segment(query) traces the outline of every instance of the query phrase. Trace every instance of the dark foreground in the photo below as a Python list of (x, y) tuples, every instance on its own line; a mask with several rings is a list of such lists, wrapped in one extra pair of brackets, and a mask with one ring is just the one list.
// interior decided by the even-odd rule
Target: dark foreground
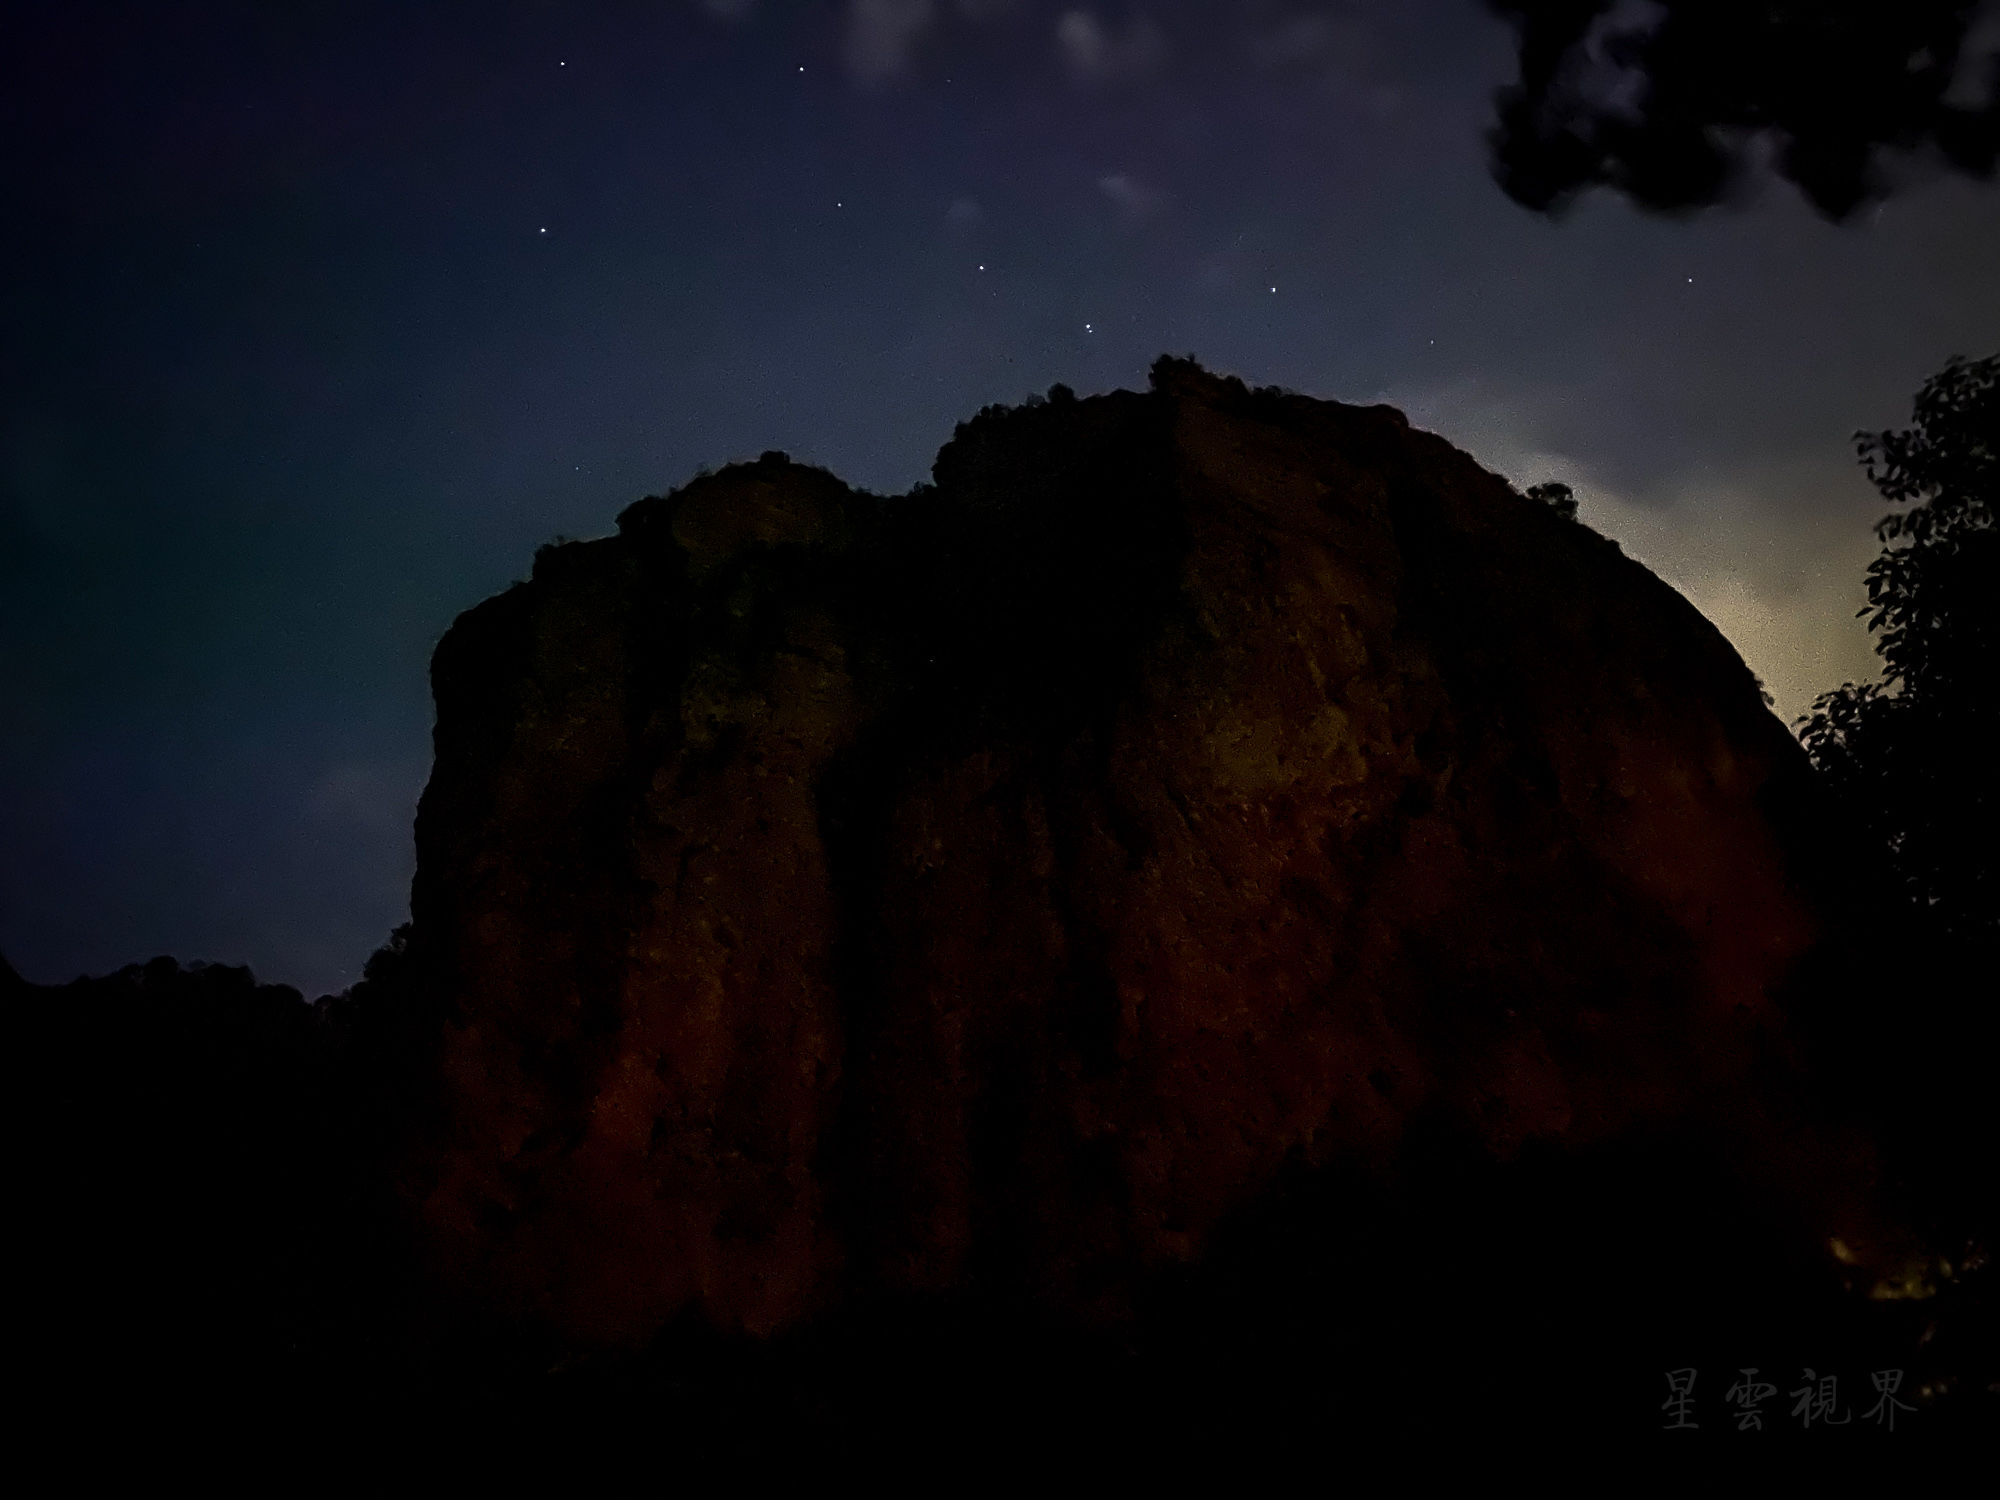
[[(75, 1449), (91, 1467), (213, 1471), (253, 1460), (264, 1474), (303, 1474), (425, 1449), (456, 1466), (556, 1466), (572, 1476), (805, 1466), (824, 1472), (923, 1469), (941, 1478), (1077, 1460), (1151, 1469), (1300, 1460), (1337, 1467), (1344, 1453), (1395, 1449), (1416, 1462), (1743, 1460), (1778, 1454), (1795, 1469), (1887, 1460), (1994, 1435), (2000, 1378), (1990, 1268), (1957, 1266), (1924, 1297), (1876, 1300), (1842, 1288), (1835, 1266), (1739, 1195), (1715, 1150), (1682, 1141), (1637, 1142), (1585, 1157), (1533, 1153), (1496, 1165), (1443, 1133), (1419, 1131), (1393, 1174), (1299, 1172), (1225, 1233), (1200, 1267), (1162, 1276), (1130, 1318), (1093, 1331), (1061, 1326), (1002, 1289), (976, 1305), (855, 1304), (838, 1317), (767, 1342), (683, 1324), (640, 1351), (583, 1353), (451, 1314), (423, 1283), (356, 1149), (368, 1115), (333, 1087), (324, 1008), (279, 1008), (238, 969), (172, 974), (158, 965), (91, 992), (131, 1045), (85, 1047), (72, 1019), (73, 1079), (21, 1080), (57, 1094), (47, 1120), (67, 1155), (41, 1157), (32, 1359), (44, 1434), (95, 1433)], [(1749, 1367), (1767, 1387), (1750, 1430), (1729, 1393)], [(146, 1004), (164, 986), (198, 986), (206, 1000), (188, 1011)], [(1695, 1371), (1685, 1427), (1668, 1406), (1674, 1372)], [(1830, 1378), (1832, 1409), (1802, 1412), (1798, 1392)]]

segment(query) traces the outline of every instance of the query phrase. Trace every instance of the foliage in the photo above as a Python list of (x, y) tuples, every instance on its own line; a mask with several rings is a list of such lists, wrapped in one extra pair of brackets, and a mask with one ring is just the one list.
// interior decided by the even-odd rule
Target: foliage
[(1559, 482), (1550, 482), (1530, 486), (1525, 492), (1527, 498), (1545, 503), (1564, 519), (1576, 520), (1578, 511), (1578, 503), (1570, 486)]
[(1857, 449), (1872, 482), (1897, 509), (1876, 528), (1885, 548), (1869, 569), (1867, 617), (1884, 665), (1881, 683), (1845, 686), (1817, 700), (1801, 731), (1805, 745), (1870, 844), (1886, 854), (1891, 879), (1909, 909), (1939, 938), (1991, 939), (1996, 929), (1994, 762), (2000, 731), (1992, 685), (2000, 674), (2000, 534), (1994, 527), (1994, 500), (2000, 488), (2000, 355), (1972, 362), (1957, 357), (1926, 384), (1916, 400), (1913, 425), (1905, 431), (1857, 435)]
[(2000, 141), (2000, 59), (1986, 59), (1984, 77), (1968, 80), (1965, 46), (1980, 0), (1655, 0), (1637, 25), (1619, 0), (1486, 0), (1518, 33), (1519, 79), (1496, 95), (1498, 122), (1490, 134), (1494, 173), (1509, 196), (1538, 211), (1554, 210), (1591, 185), (1611, 185), (1652, 211), (1682, 212), (1714, 204), (1727, 195), (1761, 136), (1775, 145), (1775, 167), (1830, 219), (1842, 219), (1886, 190), (1877, 166), (1880, 153), (1933, 147), (1951, 168), (1980, 178), (1992, 174)]
[(2000, 355), (1973, 363), (1957, 357), (1927, 384), (1916, 403), (1914, 426), (1909, 431), (1857, 435), (1857, 448), (1871, 479), (1889, 501), (1912, 508), (1887, 515), (1877, 526), (1881, 540), (1906, 544), (1886, 549), (1869, 570), (1870, 629), (1880, 631), (1886, 681), (1919, 692), (1948, 689), (1975, 663), (1991, 664), (1994, 645), (1994, 503), (2000, 487)]
[[(1992, 517), (2000, 476), (2000, 358), (1953, 359), (1917, 396), (1911, 428), (1856, 437), (1859, 456), (1893, 510), (1877, 527), (1884, 548), (1869, 570), (1867, 616), (1883, 665), (1882, 680), (1823, 694), (1801, 726), (1802, 741), (1833, 795), (1835, 847), (1859, 864), (1843, 938), (1831, 944), (1814, 989), (1833, 1075), (1849, 1078), (1928, 1239), (1963, 1267), (1975, 1265), (2000, 1239), (1991, 1177), (2000, 1131), (1990, 1080), (2000, 1015), (1989, 999), (2000, 939), (2000, 890), (1996, 890), (1994, 769), (2000, 726), (1996, 705), (1996, 615), (2000, 615), (2000, 537)], [(1981, 1317), (1978, 1298), (1991, 1298), (1991, 1276), (1952, 1292), (1971, 1312), (1937, 1306), (1933, 1317), (1978, 1344)]]

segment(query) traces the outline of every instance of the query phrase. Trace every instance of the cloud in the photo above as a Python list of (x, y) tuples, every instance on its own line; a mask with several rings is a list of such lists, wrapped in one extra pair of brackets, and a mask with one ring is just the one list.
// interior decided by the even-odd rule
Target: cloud
[(1099, 190), (1116, 205), (1129, 220), (1136, 221), (1150, 216), (1166, 204), (1166, 195), (1126, 173), (1115, 173), (1101, 177), (1098, 181)]
[(700, 8), (719, 19), (730, 22), (737, 22), (747, 19), (756, 7), (757, 0), (697, 0)]
[(1317, 76), (1352, 107), (1379, 119), (1394, 113), (1402, 103), (1402, 93), (1379, 36), (1361, 15), (1315, 10), (1254, 23), (1241, 37), (1245, 54), (1253, 66), (1266, 72), (1287, 72)]
[(1274, 68), (1314, 63), (1332, 53), (1341, 37), (1334, 17), (1318, 13), (1302, 13), (1254, 30), (1246, 41), (1251, 60), (1261, 67)]
[(2000, 7), (1988, 7), (1975, 16), (1962, 44), (1957, 69), (1942, 102), (1953, 107), (1964, 109), (1979, 109), (1992, 95), (1992, 80), (2000, 66)]
[[(1879, 546), (1868, 525), (1874, 508), (1842, 454), (1785, 464), (1746, 464), (1732, 473), (1704, 467), (1662, 477), (1645, 500), (1620, 492), (1579, 458), (1556, 450), (1541, 434), (1550, 426), (1548, 411), (1564, 394), (1546, 389), (1501, 393), (1473, 380), (1382, 394), (1419, 425), (1440, 433), (1519, 486), (1550, 480), (1571, 484), (1580, 503), (1580, 518), (1677, 589), (1722, 631), (1774, 698), (1778, 715), (1789, 723), (1809, 708), (1814, 697), (1845, 682), (1873, 679), (1878, 668), (1871, 638), (1855, 614), (1865, 599), (1864, 570)], [(1823, 509), (1844, 493), (1854, 522), (1845, 528), (1801, 527), (1799, 514)]]
[(1782, 475), (1743, 476), (1728, 481), (1686, 479), (1672, 489), (1667, 507), (1645, 506), (1608, 492), (1593, 500), (1581, 491), (1586, 519), (1673, 585), (1722, 631), (1773, 695), (1780, 715), (1790, 721), (1809, 708), (1812, 698), (1847, 681), (1873, 679), (1878, 669), (1866, 627), (1853, 617), (1866, 595), (1863, 575), (1878, 546), (1864, 524), (1843, 531), (1809, 531), (1769, 505), (1769, 492), (1784, 485)]
[(918, 41), (936, 20), (933, 0), (851, 0), (843, 57), (851, 77), (865, 85), (878, 84), (907, 72)]
[(1316, 76), (1347, 106), (1382, 121), (1402, 107), (1402, 90), (1378, 34), (1361, 14), (1308, 10), (1257, 22), (1241, 35), (1244, 55), (1257, 70)]
[[(909, 73), (916, 51), (926, 36), (949, 15), (975, 25), (1007, 18), (1018, 10), (1022, 0), (952, 0), (948, 6), (937, 0), (849, 0), (843, 49), (844, 61), (850, 77), (864, 85), (877, 85)], [(743, 5), (747, 0), (723, 0), (724, 4)]]
[(1155, 25), (1144, 15), (1133, 17), (1121, 35), (1088, 10), (1079, 9), (1066, 12), (1056, 22), (1057, 51), (1072, 77), (1082, 82), (1108, 82), (1142, 75), (1155, 69), (1166, 59), (1166, 41)]

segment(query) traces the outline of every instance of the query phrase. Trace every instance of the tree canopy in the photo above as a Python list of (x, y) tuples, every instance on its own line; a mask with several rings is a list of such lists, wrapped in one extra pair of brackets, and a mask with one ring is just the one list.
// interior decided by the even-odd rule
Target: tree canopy
[(1724, 200), (1762, 140), (1774, 147), (1774, 166), (1826, 216), (1839, 221), (1887, 191), (1881, 154), (1932, 149), (1953, 169), (1983, 178), (1992, 175), (2000, 145), (2000, 56), (1970, 57), (1966, 44), (1986, 0), (1655, 0), (1638, 13), (1618, 0), (1486, 0), (1518, 33), (1519, 79), (1496, 95), (1497, 121), (1490, 135), (1494, 175), (1512, 198), (1538, 211), (1556, 211), (1589, 186), (1609, 185), (1656, 212), (1686, 212)]
[(1558, 482), (1549, 482), (1531, 486), (1525, 491), (1526, 497), (1546, 503), (1563, 518), (1573, 520), (1577, 518), (1578, 504), (1571, 486)]
[(2000, 715), (1992, 685), (2000, 679), (2000, 533), (1994, 525), (1995, 494), (2000, 491), (2000, 354), (1976, 361), (1954, 359), (1921, 389), (1908, 430), (1857, 435), (1857, 450), (1873, 483), (1896, 509), (1878, 524), (1884, 549), (1869, 569), (1866, 616), (1884, 666), (1880, 683), (1846, 686), (1820, 697), (1801, 729), (1808, 750), (1874, 848), (1886, 854), (1892, 880), (1916, 917), (1941, 938), (1991, 940), (2000, 928), (2000, 889), (1995, 880), (1996, 804), (1993, 767), (2000, 762)]

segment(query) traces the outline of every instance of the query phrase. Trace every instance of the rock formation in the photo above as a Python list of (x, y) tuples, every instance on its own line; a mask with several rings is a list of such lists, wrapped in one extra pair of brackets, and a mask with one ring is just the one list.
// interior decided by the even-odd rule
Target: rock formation
[(445, 1281), (476, 1304), (590, 1344), (637, 1344), (690, 1311), (723, 1328), (770, 1334), (853, 1298), (983, 1296), (1115, 1323), (1152, 1274), (1192, 1260), (1291, 1169), (1393, 1170), (1414, 1129), (1455, 1131), (1493, 1158), (1673, 1134), (1711, 1143), (1806, 1236), (1886, 1255), (1864, 1146), (1804, 1114), (1786, 983), (1826, 927), (1799, 808), (1810, 795), (1805, 759), (1721, 634), (1649, 571), (1386, 407), (1357, 408), (1261, 390), (1162, 359), (1150, 389), (981, 412), (938, 455), (932, 485), (885, 499), (771, 453), (625, 510), (614, 537), (544, 548), (530, 580), (462, 615), (435, 652), (436, 766), (420, 807), (410, 957), (441, 1006), (439, 1097), (404, 1178)]

